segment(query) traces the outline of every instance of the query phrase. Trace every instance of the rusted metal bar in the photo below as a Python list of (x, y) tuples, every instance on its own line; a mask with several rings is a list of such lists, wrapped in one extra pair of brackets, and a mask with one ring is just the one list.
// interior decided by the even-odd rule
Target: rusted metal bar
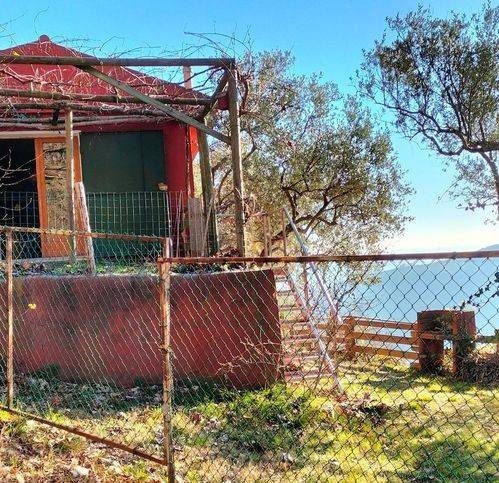
[[(126, 104), (130, 103), (135, 104), (144, 104), (142, 100), (130, 96), (108, 95), (96, 95), (81, 93), (68, 93), (54, 92), (35, 90), (0, 89), (0, 97), (16, 97), (31, 98), (53, 100), (63, 100), (89, 102), (100, 102)], [(212, 98), (200, 97), (202, 98), (182, 97), (174, 98), (164, 95), (151, 95), (150, 97), (166, 104), (191, 105), (195, 105), (211, 106), (213, 102)]]
[[(174, 454), (172, 436), (172, 405), (173, 379), (171, 363), (171, 343), (170, 339), (171, 327), (170, 298), (171, 276), (171, 264), (167, 262), (158, 263), (160, 283), (159, 297), (160, 311), (161, 335), (161, 344), (163, 368), (163, 439), (164, 463), (168, 469), (168, 482), (175, 482), (175, 477)], [(163, 254), (170, 255), (170, 245), (169, 240), (163, 244)]]
[(268, 215), (265, 213), (262, 217), (263, 240), (264, 252), (264, 256), (267, 257), (271, 255), (269, 249), (269, 242), (268, 235), (269, 237), (268, 230)]
[(144, 452), (117, 442), (86, 432), (75, 427), (70, 426), (54, 422), (35, 415), (34, 414), (16, 410), (0, 404), (0, 409), (14, 415), (46, 425), (80, 436), (97, 443), (103, 444), (112, 448), (124, 451), (139, 457), (162, 465), (164, 464), (164, 460)]
[(17, 55), (0, 55), (0, 63), (7, 64), (59, 65), (82, 66), (112, 66), (161, 67), (202, 66), (224, 68), (232, 68), (235, 64), (235, 58), (153, 58), (108, 58), (86, 57), (64, 56), (39, 56)]
[(188, 264), (206, 264), (221, 263), (230, 264), (253, 263), (257, 264), (276, 263), (293, 263), (316, 262), (331, 262), (344, 263), (368, 261), (376, 262), (381, 261), (412, 260), (464, 259), (471, 258), (499, 258), (499, 250), (492, 250), (490, 251), (446, 252), (391, 254), (339, 255), (316, 255), (279, 257), (275, 256), (271, 257), (188, 257), (172, 258), (163, 260), (177, 263)]
[(7, 382), (7, 407), (12, 408), (14, 400), (14, 338), (13, 315), (14, 306), (13, 299), (13, 235), (12, 231), (6, 231), (6, 271), (7, 293), (7, 372), (6, 376)]
[(0, 232), (5, 232), (9, 230), (13, 232), (28, 233), (32, 233), (52, 235), (87, 237), (103, 239), (151, 242), (157, 242), (162, 243), (164, 239), (163, 237), (144, 235), (117, 234), (94, 232), (76, 231), (28, 227), (14, 227), (0, 226)]
[(283, 237), (283, 255), (286, 257), (288, 255), (287, 251), (287, 243), (286, 220), (286, 216), (284, 210), (282, 210), (281, 213), (281, 221)]

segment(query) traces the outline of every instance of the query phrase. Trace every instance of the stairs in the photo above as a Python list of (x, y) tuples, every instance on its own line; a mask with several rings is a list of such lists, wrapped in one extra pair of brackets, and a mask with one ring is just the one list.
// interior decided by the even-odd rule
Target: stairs
[[(316, 336), (309, 321), (311, 315), (302, 294), (285, 268), (279, 268), (274, 270), (281, 328), (285, 380), (289, 382), (298, 382), (308, 379), (326, 378), (331, 376), (329, 371)], [(323, 342), (327, 345), (327, 322), (317, 321), (315, 325)]]

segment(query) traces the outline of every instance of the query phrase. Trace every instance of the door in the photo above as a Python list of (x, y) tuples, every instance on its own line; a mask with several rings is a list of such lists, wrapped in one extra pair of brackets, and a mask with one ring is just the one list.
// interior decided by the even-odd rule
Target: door
[[(66, 165), (66, 150), (64, 137), (55, 137), (53, 138), (41, 138), (35, 139), (35, 148), (40, 227), (59, 230), (69, 230), (68, 199)], [(42, 257), (52, 258), (69, 256), (70, 248), (68, 237), (55, 235), (41, 235), (41, 242)], [(81, 181), (81, 166), (78, 137), (76, 135), (73, 139), (74, 147), (74, 164), (75, 182)], [(78, 247), (78, 252), (81, 252), (81, 247)], [(79, 223), (77, 215), (77, 229)]]

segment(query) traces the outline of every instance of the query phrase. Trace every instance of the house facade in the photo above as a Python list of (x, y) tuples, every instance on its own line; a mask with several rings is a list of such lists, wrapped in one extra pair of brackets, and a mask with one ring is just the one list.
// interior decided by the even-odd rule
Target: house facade
[[(34, 65), (2, 63), (0, 67), (0, 99), (3, 115), (0, 123), (0, 224), (7, 225), (60, 229), (68, 228), (65, 209), (66, 188), (64, 110), (70, 105), (73, 117), (74, 182), (83, 182), (91, 230), (148, 235), (171, 236), (174, 229), (181, 230), (178, 218), (194, 193), (193, 161), (198, 152), (196, 128), (155, 113), (146, 106), (130, 102), (124, 93), (88, 73), (70, 65)], [(171, 82), (125, 67), (102, 67), (103, 72), (145, 94), (159, 98), (165, 97), (180, 104), (175, 107), (190, 115), (195, 115), (196, 106), (183, 104), (184, 99), (203, 99), (202, 95), (178, 83)], [(86, 55), (53, 42), (43, 34), (37, 41), (0, 51), (0, 55), (68, 57), (84, 57)], [(56, 256), (39, 240), (34, 242), (34, 249), (41, 256)], [(47, 98), (29, 98), (29, 92), (48, 93)], [(77, 102), (84, 97), (85, 104)]]

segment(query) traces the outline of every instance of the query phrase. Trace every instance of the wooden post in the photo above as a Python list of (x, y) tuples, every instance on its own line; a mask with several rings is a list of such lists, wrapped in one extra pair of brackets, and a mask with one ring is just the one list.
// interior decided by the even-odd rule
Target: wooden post
[(200, 158), (200, 165), (201, 179), (203, 198), (204, 212), (208, 229), (208, 239), (212, 241), (209, 253), (211, 255), (218, 252), (218, 233), (216, 219), (216, 214), (214, 209), (215, 201), (213, 180), (209, 155), (209, 148), (206, 133), (198, 130), (197, 132)]
[[(174, 451), (172, 437), (172, 406), (173, 378), (171, 364), (171, 313), (170, 309), (171, 283), (171, 264), (168, 262), (159, 262), (160, 294), (159, 292), (160, 313), (161, 335), (161, 343), (163, 370), (163, 439), (164, 461), (167, 468), (169, 483), (175, 483)], [(168, 258), (171, 252), (169, 239), (165, 239), (163, 246), (163, 257)]]
[(14, 345), (13, 322), (13, 238), (12, 230), (6, 230), (6, 271), (7, 293), (7, 372), (6, 376), (7, 382), (7, 407), (12, 409), (14, 398)]
[(228, 83), (229, 105), (230, 131), (230, 139), (234, 193), (235, 217), (237, 248), (241, 256), (245, 256), (246, 249), (245, 244), (244, 209), (244, 187), (242, 173), (242, 161), (240, 139), (240, 131), (239, 108), (237, 82), (237, 71), (233, 69), (229, 72)]
[(355, 348), (356, 344), (355, 333), (356, 320), (353, 316), (349, 316), (344, 318), (344, 328), (345, 350), (347, 359), (353, 359), (355, 356)]
[[(74, 155), (73, 132), (73, 113), (71, 109), (67, 109), (65, 117), (65, 133), (66, 155), (66, 180), (67, 202), (68, 221), (69, 225), (68, 227), (70, 231), (75, 231), (76, 226), (75, 203), (74, 174)], [(76, 240), (74, 235), (70, 237), (70, 257), (73, 264), (76, 260)]]
[[(86, 195), (83, 182), (75, 182), (75, 192), (79, 214), (83, 231), (91, 234), (91, 229), (87, 204), (86, 201)], [(95, 275), (96, 273), (96, 267), (94, 249), (92, 236), (87, 236), (84, 241), (86, 250), (87, 260), (87, 267), (90, 274)]]

